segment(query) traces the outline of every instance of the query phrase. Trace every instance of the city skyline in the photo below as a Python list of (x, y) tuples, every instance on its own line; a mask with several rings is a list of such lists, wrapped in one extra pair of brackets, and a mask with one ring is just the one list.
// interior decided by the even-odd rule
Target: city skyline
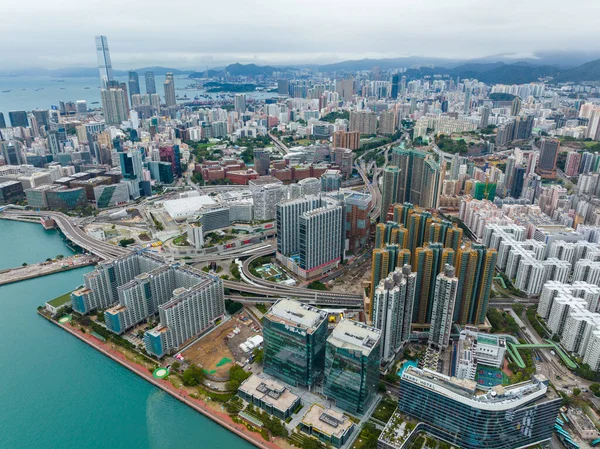
[[(472, 59), (505, 54), (507, 61), (534, 57), (539, 52), (581, 50), (581, 42), (593, 42), (594, 24), (600, 5), (591, 1), (584, 1), (587, 14), (578, 17), (579, 27), (562, 27), (562, 20), (573, 13), (571, 6), (559, 1), (543, 2), (537, 0), (524, 3), (512, 0), (501, 7), (477, 7), (478, 2), (467, 0), (449, 3), (439, 1), (425, 5), (403, 2), (395, 3), (379, 0), (355, 15), (359, 2), (341, 3), (336, 0), (328, 4), (334, 14), (314, 14), (315, 8), (324, 8), (320, 2), (287, 5), (284, 11), (267, 1), (257, 12), (255, 5), (240, 3), (231, 7), (238, 14), (225, 16), (217, 9), (203, 11), (203, 25), (190, 37), (186, 31), (193, 31), (190, 24), (161, 23), (162, 32), (153, 36), (146, 35), (145, 26), (160, 18), (165, 4), (155, 1), (147, 2), (142, 10), (119, 6), (123, 17), (135, 17), (139, 20), (123, 22), (114, 18), (109, 7), (98, 10), (70, 0), (58, 10), (43, 2), (34, 0), (30, 11), (14, 10), (0, 18), (0, 38), (12, 43), (4, 52), (1, 70), (31, 67), (56, 68), (74, 66), (92, 66), (94, 62), (89, 43), (95, 34), (109, 35), (112, 41), (113, 65), (127, 69), (158, 64), (176, 66), (183, 69), (216, 67), (235, 62), (263, 64), (296, 64), (329, 63), (352, 59), (424, 55), (434, 58)], [(26, 41), (13, 38), (23, 20), (30, 24)], [(190, 5), (183, 1), (176, 1), (168, 6), (173, 10), (189, 10)], [(71, 22), (68, 32), (48, 25), (60, 22)], [(85, 21), (78, 20), (84, 16), (89, 18)]]

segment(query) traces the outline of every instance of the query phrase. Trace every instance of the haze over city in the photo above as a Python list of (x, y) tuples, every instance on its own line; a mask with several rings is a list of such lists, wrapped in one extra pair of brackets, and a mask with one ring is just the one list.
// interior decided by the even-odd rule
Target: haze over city
[[(539, 0), (494, 2), (477, 0), (431, 0), (426, 2), (407, 0), (378, 0), (367, 2), (355, 0), (335, 0), (326, 2), (311, 0), (301, 2), (265, 0), (250, 2), (239, 0), (209, 6), (181, 0), (170, 1), (151, 0), (140, 3), (109, 0), (100, 3), (65, 0), (58, 9), (53, 2), (31, 0), (25, 10), (18, 2), (7, 2), (0, 17), (0, 41), (11, 44), (3, 46), (0, 70), (37, 67), (52, 68), (94, 65), (94, 59), (89, 44), (96, 34), (109, 34), (114, 67), (121, 69), (158, 65), (187, 69), (223, 66), (234, 62), (264, 64), (322, 64), (351, 59), (421, 56), (464, 60), (499, 55), (515, 60), (534, 57), (541, 52), (581, 51), (583, 44), (600, 41), (598, 22), (600, 4), (593, 0), (571, 3), (558, 0), (543, 1)], [(569, 26), (572, 20), (577, 20), (577, 26)]]

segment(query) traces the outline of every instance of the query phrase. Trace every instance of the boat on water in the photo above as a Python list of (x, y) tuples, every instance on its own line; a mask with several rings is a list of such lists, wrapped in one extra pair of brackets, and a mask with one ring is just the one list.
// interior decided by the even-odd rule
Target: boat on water
[(60, 90), (65, 90), (65, 88), (61, 87)]
[(39, 91), (43, 90), (45, 88), (39, 88), (35, 89), (36, 92)]
[(91, 88), (89, 87), (84, 87), (84, 90), (88, 90)]
[(90, 104), (99, 104), (99, 102), (97, 101), (93, 102)]
[(11, 92), (10, 88), (9, 90), (3, 90), (2, 93), (6, 93)]

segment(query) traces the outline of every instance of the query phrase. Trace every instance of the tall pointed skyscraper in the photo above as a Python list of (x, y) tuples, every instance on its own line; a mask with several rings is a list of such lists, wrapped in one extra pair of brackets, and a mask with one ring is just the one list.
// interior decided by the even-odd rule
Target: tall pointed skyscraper
[(109, 50), (108, 44), (106, 36), (99, 35), (95, 37), (96, 45), (97, 59), (100, 77), (101, 85), (101, 89), (106, 89), (109, 87), (109, 83), (113, 78), (112, 67)]

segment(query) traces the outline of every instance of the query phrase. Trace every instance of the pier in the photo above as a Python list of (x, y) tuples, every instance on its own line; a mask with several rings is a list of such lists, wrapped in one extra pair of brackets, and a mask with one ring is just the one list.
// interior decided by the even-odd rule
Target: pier
[(0, 271), (0, 285), (3, 285), (57, 273), (96, 264), (100, 261), (99, 257), (92, 255), (74, 255), (74, 256), (63, 258), (53, 260)]

